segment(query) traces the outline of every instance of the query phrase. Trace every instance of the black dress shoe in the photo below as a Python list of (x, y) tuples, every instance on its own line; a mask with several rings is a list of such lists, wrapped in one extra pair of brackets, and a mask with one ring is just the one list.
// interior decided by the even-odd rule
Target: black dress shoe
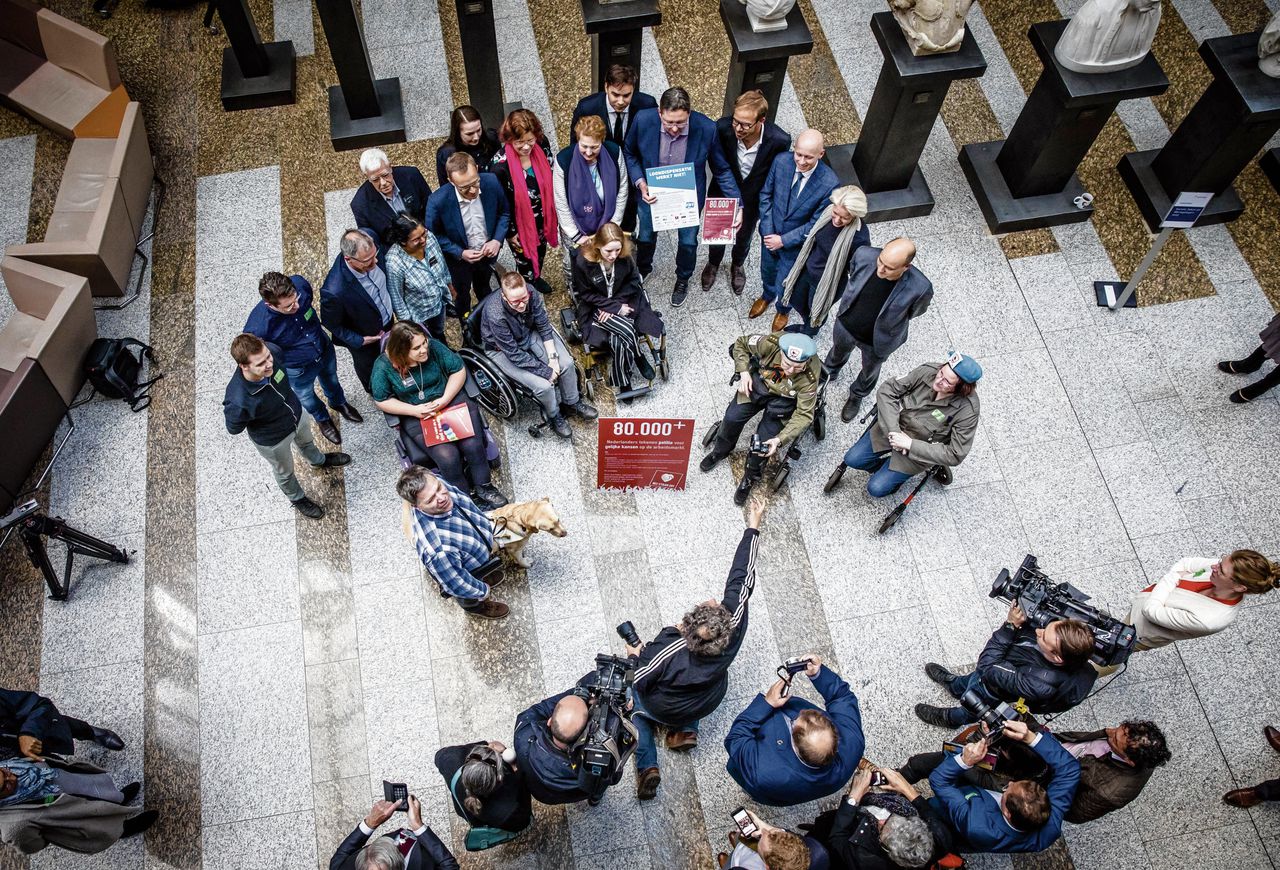
[(951, 728), (953, 727), (949, 719), (947, 709), (924, 704), (915, 704), (914, 711), (916, 716), (922, 721), (928, 724), (944, 728)]
[(125, 747), (125, 743), (116, 733), (110, 730), (93, 727), (93, 741), (99, 745), (111, 751), (122, 751)]
[(733, 498), (735, 504), (740, 507), (745, 505), (755, 481), (745, 476), (739, 483), (734, 493)]
[(699, 465), (700, 470), (705, 473), (711, 471), (725, 456), (712, 452), (705, 455), (702, 459)]
[(841, 420), (846, 423), (850, 422), (856, 417), (862, 401), (862, 397), (858, 397), (850, 396), (843, 405), (841, 411)]
[(506, 505), (510, 502), (500, 491), (490, 484), (486, 484), (476, 487), (473, 499), (482, 510), (489, 511)]
[(321, 433), (327, 440), (336, 445), (341, 445), (342, 442), (340, 433), (335, 424), (329, 419), (324, 421), (317, 421), (317, 425)]
[(743, 265), (731, 265), (731, 282), (732, 292), (736, 295), (741, 296), (745, 287), (746, 275)]
[(930, 662), (925, 665), (924, 670), (929, 679), (938, 684), (948, 687), (957, 676), (944, 667), (936, 663)]
[(121, 792), (123, 796), (122, 804), (125, 805), (131, 804), (137, 797), (141, 789), (141, 784), (138, 782), (132, 782), (121, 788)]
[(321, 519), (325, 514), (324, 509), (305, 495), (304, 497), (296, 501), (291, 502), (295, 509), (304, 516), (314, 519)]
[(342, 452), (333, 452), (326, 454), (324, 463), (316, 467), (329, 468), (340, 467), (349, 464), (352, 460), (351, 456)]
[(567, 439), (572, 437), (572, 429), (570, 425), (563, 415), (558, 414), (548, 420), (550, 426), (557, 436)]
[(636, 357), (636, 365), (642, 377), (649, 381), (653, 381), (656, 377), (657, 373), (652, 364), (643, 351)]
[(344, 419), (354, 423), (363, 423), (363, 416), (351, 404), (347, 404), (333, 409)]
[(131, 837), (142, 833), (149, 829), (155, 822), (158, 818), (158, 812), (153, 810), (147, 810), (135, 816), (124, 820), (123, 825), (122, 838)]

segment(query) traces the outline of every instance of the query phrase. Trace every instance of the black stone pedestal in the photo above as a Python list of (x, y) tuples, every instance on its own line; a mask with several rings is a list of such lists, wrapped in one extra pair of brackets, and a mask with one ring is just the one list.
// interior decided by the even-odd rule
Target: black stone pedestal
[(296, 57), (292, 41), (263, 43), (245, 0), (217, 0), (216, 8), (231, 45), (223, 50), (221, 88), (221, 99), (224, 110), (229, 111), (293, 104), (296, 100)]
[(1264, 153), (1258, 162), (1260, 167), (1269, 179), (1276, 190), (1280, 193), (1280, 148), (1273, 148)]
[(585, 31), (591, 38), (593, 87), (595, 91), (601, 91), (608, 67), (614, 64), (630, 65), (640, 77), (643, 28), (657, 26), (663, 21), (657, 0), (621, 0), (617, 2), (605, 2), (601, 0), (581, 0)]
[(331, 134), (334, 149), (338, 151), (406, 141), (403, 107), (398, 78), (374, 79), (360, 19), (355, 10), (353, 0), (315, 0), (340, 84), (328, 88)]
[(952, 81), (982, 76), (988, 66), (971, 30), (967, 30), (958, 52), (914, 56), (897, 22), (889, 12), (879, 12), (872, 16), (871, 28), (885, 58), (857, 144), (828, 148), (828, 160), (843, 184), (858, 184), (868, 196), (868, 221), (899, 219), (927, 215), (933, 210), (934, 200), (917, 164)]
[(811, 53), (813, 46), (812, 36), (798, 4), (786, 15), (786, 29), (756, 33), (752, 28), (744, 5), (738, 0), (719, 0), (720, 16), (733, 46), (722, 115), (732, 115), (734, 102), (744, 91), (756, 89), (761, 91), (768, 103), (767, 121), (775, 118), (789, 58), (795, 55)]
[(1074, 200), (1084, 192), (1075, 171), (1118, 104), (1124, 100), (1158, 95), (1170, 85), (1153, 54), (1149, 54), (1135, 67), (1110, 73), (1082, 74), (1063, 67), (1054, 55), (1054, 48), (1069, 22), (1063, 20), (1034, 24), (1028, 35), (1045, 68), (1006, 140), (972, 144), (963, 148), (959, 159), (992, 233), (1001, 233), (1087, 221), (1093, 208), (1076, 206)]
[(1232, 221), (1241, 215), (1244, 206), (1230, 185), (1280, 127), (1280, 81), (1263, 74), (1256, 64), (1259, 32), (1205, 40), (1198, 50), (1215, 79), (1161, 149), (1130, 154), (1122, 158), (1118, 168), (1149, 227), (1155, 232), (1172, 202), (1182, 192), (1211, 192), (1215, 195), (1196, 226)]
[(469, 103), (477, 109), (486, 127), (498, 128), (504, 120), (502, 86), (492, 0), (455, 0), (468, 92)]

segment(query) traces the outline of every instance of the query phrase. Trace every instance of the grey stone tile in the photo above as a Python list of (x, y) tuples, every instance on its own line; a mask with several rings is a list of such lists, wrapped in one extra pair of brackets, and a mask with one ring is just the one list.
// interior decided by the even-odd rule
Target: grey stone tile
[(979, 589), (970, 567), (966, 566), (921, 571), (920, 583), (928, 603), (933, 622), (937, 627), (942, 649), (940, 663), (955, 668), (974, 662), (997, 626), (991, 619), (985, 602), (987, 587)]
[(195, 347), (196, 391), (215, 394), (219, 403), (236, 366), (229, 353), (230, 343), (235, 336), (242, 332), (249, 314), (260, 299), (257, 286), (264, 272), (282, 268), (279, 256), (272, 258), (259, 258), (203, 267), (198, 270), (196, 307), (197, 322)]
[(392, 485), (378, 488), (370, 487), (347, 492), (347, 520), (350, 545), (351, 583), (355, 586), (413, 574), (422, 570), (411, 538), (406, 537), (403, 525), (405, 503), (396, 495)]
[(1186, 412), (1182, 399), (1174, 397), (1136, 403), (1137, 411), (1152, 445), (1166, 468), (1179, 498), (1186, 500), (1218, 495), (1224, 491), (1218, 474), (1197, 435)]
[(56, 870), (102, 870), (140, 870), (144, 865), (144, 843), (142, 838), (121, 839), (106, 851), (95, 854), (79, 854), (56, 848), (48, 848), (30, 857), (30, 867), (34, 870)]
[(1238, 416), (1226, 416), (1215, 406), (1199, 406), (1187, 409), (1194, 427), (1211, 460), (1217, 469), (1232, 505), (1248, 537), (1266, 540), (1274, 535), (1274, 499), (1270, 497), (1280, 483), (1280, 463), (1268, 443), (1280, 422), (1280, 404), (1256, 402), (1247, 406), (1244, 413)]
[(595, 853), (587, 855), (575, 855), (574, 865), (577, 870), (648, 870), (653, 867), (650, 855), (646, 852), (634, 846)]
[(364, 181), (358, 170), (358, 158), (351, 161), (351, 188), (334, 191), (328, 191), (324, 194), (326, 225), (326, 237), (328, 248), (328, 260), (331, 264), (336, 258), (340, 250), (339, 246), (342, 233), (354, 225), (354, 216), (349, 206), (360, 183)]
[[(1258, 332), (1265, 319), (1242, 323), (1228, 302), (1218, 297), (1204, 298), (1141, 309), (1147, 332), (1179, 394), (1202, 401), (1210, 401), (1215, 407), (1231, 392), (1239, 387), (1239, 378), (1218, 371), (1215, 364), (1221, 359), (1245, 355), (1258, 345)], [(1185, 342), (1186, 323), (1195, 323), (1199, 332), (1216, 337), (1212, 342)]]
[(1077, 428), (1077, 423), (1050, 355), (1042, 349), (981, 358), (984, 371), (980, 394), (983, 412), (982, 423), (994, 447), (1000, 449), (1050, 440)]
[(1139, 537), (1187, 528), (1188, 521), (1182, 510), (1175, 489), (1176, 485), (1166, 475), (1165, 466), (1151, 442), (1142, 441), (1122, 446), (1096, 450), (1095, 455), (1108, 491), (1115, 503), (1129, 537)]
[(295, 511), (275, 484), (268, 464), (256, 451), (245, 433), (233, 437), (225, 431), (220, 394), (206, 393), (196, 400), (196, 507), (197, 527), (202, 534), (253, 525), (291, 520)]
[(946, 491), (945, 498), (950, 508), (961, 540), (965, 542), (968, 562), (973, 571), (974, 580), (980, 592), (990, 588), (990, 584), (1002, 568), (1015, 569), (1026, 555), (1032, 551), (1008, 485), (1001, 483), (992, 483)]
[(282, 256), (282, 240), (280, 219), (279, 166), (270, 166), (261, 168), (202, 177), (197, 180), (196, 199), (196, 260), (198, 272), (219, 265), (265, 259), (271, 259), (279, 263)]
[(1085, 306), (1086, 301), (1075, 291), (1076, 283), (1072, 268), (1062, 252), (1056, 253), (1010, 260), (1010, 266), (1041, 333), (1086, 327), (1090, 324), (1090, 312)]
[(369, 811), (372, 803), (369, 793), (369, 779), (366, 774), (333, 781), (313, 784), (316, 852), (321, 870), (328, 867), (328, 861), (339, 843), (353, 830)]
[[(360, 672), (363, 689), (366, 693), (390, 691), (403, 684), (399, 665), (389, 665), (386, 656), (391, 656), (394, 662), (429, 660), (432, 643), (428, 633), (423, 609), (424, 587), (420, 579), (411, 576), (358, 586), (353, 591), (353, 600), (358, 636), (358, 647), (363, 652)], [(443, 602), (455, 608), (451, 602)]]
[(300, 618), (297, 556), (294, 522), (287, 521), (197, 536), (198, 589), (197, 593), (199, 630), (203, 634), (259, 625), (292, 621)]
[(231, 870), (251, 866), (278, 868), (282, 870), (311, 870), (317, 866), (314, 811), (309, 807), (296, 812), (248, 819), (230, 823), (205, 826), (203, 833), (204, 867)]
[(440, 777), (433, 764), (434, 753), (440, 748), (436, 706), (432, 704), (424, 704), (415, 692), (384, 690), (364, 693), (364, 722), (367, 736), (368, 766), (371, 787), (381, 792), (381, 780), (407, 783), (411, 792), (417, 795), (425, 802), (431, 799)]
[[(447, 85), (448, 69), (437, 26), (433, 37), (437, 46), (434, 50), (429, 50), (430, 37), (407, 46), (369, 48), (369, 58), (377, 78), (399, 78), (408, 141), (448, 136), (451, 93)], [(428, 17), (420, 14), (384, 19), (398, 31), (400, 24)], [(413, 63), (405, 63), (407, 54), (414, 57)], [(431, 14), (435, 9), (419, 6), (414, 9), (426, 9)], [(540, 117), (549, 117), (549, 113), (540, 113)]]
[[(108, 538), (109, 542), (130, 552), (129, 564), (119, 564), (79, 556), (73, 566), (69, 600), (62, 602), (46, 599), (44, 603), (43, 639), (40, 668), (43, 673), (54, 673), (141, 660), (143, 655), (145, 544), (140, 533)], [(48, 552), (55, 569), (61, 576), (64, 564), (62, 544), (48, 542)]]
[(1257, 829), (1250, 823), (1242, 822), (1236, 824), (1147, 842), (1146, 847), (1153, 866), (1195, 866), (1209, 870), (1230, 870), (1243, 867), (1265, 867), (1270, 861), (1259, 837)]
[(297, 0), (283, 0), (273, 5), (275, 41), (288, 40), (293, 42), (296, 55), (300, 57), (314, 55), (315, 37), (311, 5)]
[(602, 615), (597, 611), (554, 621), (538, 622), (536, 628), (538, 645), (541, 655), (542, 677), (549, 694), (563, 691), (573, 686), (580, 679), (595, 668), (595, 656), (600, 653), (622, 653), (621, 642), (605, 623)]
[[(201, 812), (204, 825), (217, 825), (259, 817), (265, 808), (293, 814), (312, 809), (305, 680), (300, 622), (227, 631), (202, 638), (199, 650), (200, 719), (201, 746), (200, 769)], [(307, 843), (314, 842), (309, 828), (304, 836)]]
[(304, 658), (309, 665), (358, 658), (357, 634), (353, 596), (348, 576), (344, 575), (322, 560), (311, 560), (300, 564), (298, 575), (304, 636)]
[(526, 571), (533, 603), (535, 619), (540, 623), (558, 620), (571, 615), (600, 615), (602, 606), (599, 586), (595, 576), (595, 568), (589, 542), (583, 537), (572, 535), (561, 540), (539, 535), (549, 543), (539, 551), (531, 544), (526, 550), (526, 556), (534, 565)]
[[(610, 787), (600, 805), (591, 808), (584, 802), (567, 806), (567, 816), (575, 857), (581, 854), (588, 854), (603, 844), (628, 848), (633, 852), (644, 852), (646, 830), (640, 804), (635, 798), (634, 765), (628, 765), (626, 773), (617, 785)], [(615, 866), (610, 863), (601, 866)]]
[(368, 767), (361, 685), (361, 667), (358, 661), (350, 660), (309, 666), (306, 671), (307, 704), (311, 750), (313, 782), (326, 782), (367, 773)]
[[(40, 693), (52, 699), (62, 713), (84, 720), (95, 726), (115, 731), (125, 743), (124, 751), (113, 752), (87, 741), (76, 742), (76, 758), (95, 764), (109, 772), (117, 786), (144, 780), (144, 755), (143, 674), (140, 659), (61, 673), (46, 673), (41, 676), (39, 687)], [(145, 802), (146, 794), (144, 789), (138, 801), (139, 807)]]
[[(63, 517), (75, 528), (107, 540), (125, 533), (140, 533), (145, 529), (146, 451), (147, 414), (135, 414), (121, 401), (94, 401), (73, 411), (75, 427), (51, 476), (49, 503), (49, 515)], [(67, 431), (61, 426), (57, 438)]]

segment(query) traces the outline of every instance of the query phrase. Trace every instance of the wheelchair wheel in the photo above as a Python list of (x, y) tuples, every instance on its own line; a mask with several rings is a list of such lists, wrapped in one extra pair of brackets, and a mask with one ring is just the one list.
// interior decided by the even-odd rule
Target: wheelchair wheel
[(878, 530), (878, 534), (884, 534), (896, 524), (904, 512), (906, 507), (905, 503), (897, 506), (883, 521)]
[(666, 382), (670, 380), (670, 367), (664, 356), (659, 362), (658, 371), (660, 377), (662, 381)]
[(716, 437), (721, 424), (719, 421), (709, 429), (702, 442), (704, 447), (709, 447)]
[(661, 337), (658, 347), (652, 351), (658, 366), (659, 375), (664, 382), (669, 381), (670, 377), (670, 368), (667, 357), (666, 348), (666, 337), (665, 332)]
[(470, 370), (477, 387), (476, 399), (482, 407), (492, 415), (506, 421), (512, 420), (518, 413), (518, 402), (516, 394), (506, 377), (484, 353), (471, 348), (463, 348), (458, 352)]
[(820, 402), (817, 408), (816, 407), (812, 425), (812, 429), (815, 440), (822, 441), (825, 439), (826, 431), (826, 410), (824, 402)]
[(789, 464), (783, 464), (774, 475), (769, 488), (770, 494), (775, 494), (788, 480), (791, 468)]

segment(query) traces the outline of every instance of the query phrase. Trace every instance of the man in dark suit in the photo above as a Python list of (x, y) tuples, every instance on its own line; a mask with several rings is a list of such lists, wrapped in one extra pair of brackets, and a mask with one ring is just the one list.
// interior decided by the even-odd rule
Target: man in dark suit
[(892, 352), (907, 341), (909, 321), (925, 313), (933, 296), (932, 283), (912, 264), (916, 251), (915, 243), (906, 238), (896, 238), (881, 249), (866, 245), (856, 248), (851, 262), (848, 284), (837, 305), (833, 330), (833, 345), (824, 362), (824, 368), (831, 379), (836, 377), (856, 347), (861, 352), (862, 368), (850, 386), (847, 399), (842, 408), (841, 417), (844, 422), (850, 422), (856, 415), (861, 402), (875, 387), (882, 366)]
[(1024, 722), (1010, 721), (1004, 725), (1005, 738), (1020, 741), (1030, 746), (1051, 770), (1053, 777), (1046, 788), (1031, 780), (1019, 780), (1009, 783), (998, 798), (986, 790), (964, 781), (965, 774), (987, 755), (988, 745), (986, 739), (966, 744), (961, 753), (950, 755), (929, 775), (929, 782), (936, 796), (930, 801), (948, 820), (961, 839), (955, 847), (963, 852), (1021, 853), (1043, 851), (1057, 839), (1080, 778), (1080, 763), (1047, 732), (1032, 732)]
[(366, 392), (371, 393), (370, 378), (374, 364), (380, 353), (380, 340), (393, 323), (393, 307), (387, 287), (386, 276), (378, 261), (378, 246), (364, 230), (350, 229), (343, 234), (339, 253), (321, 286), (321, 319), (336, 343), (347, 348), (351, 353), (355, 372)]
[[(638, 112), (657, 107), (657, 101), (651, 95), (637, 90), (638, 77), (635, 69), (628, 65), (613, 64), (607, 69), (602, 91), (583, 97), (576, 106), (570, 124), (571, 142), (577, 144), (576, 126), (579, 119), (585, 116), (596, 115), (605, 122), (607, 140), (622, 149), (626, 135)], [(632, 195), (627, 201), (621, 226), (628, 233), (635, 231), (638, 200)]]
[(366, 180), (357, 190), (350, 205), (357, 226), (370, 231), (378, 242), (386, 243), (385, 234), (398, 213), (407, 212), (425, 223), (425, 211), (431, 189), (420, 171), (414, 166), (391, 166), (386, 154), (379, 149), (371, 148), (361, 153), (359, 164)]
[[(759, 217), (761, 192), (776, 157), (789, 149), (791, 141), (788, 133), (765, 119), (768, 111), (768, 102), (759, 90), (749, 90), (735, 100), (733, 113), (716, 121), (718, 141), (737, 181), (743, 205), (743, 217), (733, 246), (731, 262), (731, 286), (735, 295), (741, 295), (747, 276), (743, 267)], [(726, 245), (709, 245), (708, 260), (701, 275), (701, 283), (704, 291), (712, 288), (724, 256)], [(716, 197), (723, 195), (717, 182), (713, 180), (709, 196)]]
[[(794, 151), (781, 153), (772, 162), (760, 194), (761, 271), (762, 296), (753, 302), (749, 312), (751, 318), (760, 317), (782, 294), (782, 283), (790, 271), (809, 233), (828, 202), (829, 196), (838, 184), (838, 178), (833, 170), (821, 160), (825, 153), (825, 139), (818, 130), (807, 129), (797, 137)], [(786, 326), (788, 309), (779, 304), (772, 331), (779, 331)]]
[(433, 192), (427, 204), (426, 225), (436, 238), (445, 254), (456, 293), (454, 308), (465, 330), (466, 318), (471, 309), (471, 294), (474, 289), (477, 304), (492, 291), (493, 266), (507, 232), (510, 218), (506, 197), (500, 182), (490, 173), (480, 173), (472, 155), (456, 151), (445, 164), (450, 183)]
[(97, 728), (84, 721), (61, 713), (50, 699), (33, 692), (0, 689), (0, 746), (16, 749), (19, 754), (35, 761), (48, 753), (66, 756), (75, 754), (74, 740), (91, 741), (111, 751), (122, 751), (125, 745), (117, 734), (109, 730)]
[(755, 801), (776, 806), (790, 806), (830, 795), (847, 783), (862, 756), (865, 744), (857, 700), (844, 680), (823, 665), (817, 656), (810, 654), (805, 672), (825, 702), (825, 712), (812, 703), (782, 692), (788, 682), (778, 679), (765, 694), (759, 694), (731, 726), (724, 742), (729, 758), (726, 768), (731, 776)]
[[(637, 115), (627, 134), (624, 149), (629, 178), (642, 202), (639, 207), (635, 239), (637, 243), (637, 264), (643, 278), (650, 274), (657, 242), (649, 207), (657, 198), (648, 191), (647, 169), (687, 163), (693, 164), (698, 207), (700, 213), (705, 200), (708, 164), (724, 196), (742, 200), (737, 182), (720, 146), (714, 122), (703, 114), (692, 111), (689, 95), (683, 88), (673, 87), (663, 93), (658, 108), (645, 110)], [(679, 228), (675, 281), (671, 302), (674, 307), (682, 306), (688, 293), (688, 282), (696, 266), (699, 226)]]
[(408, 827), (389, 832), (370, 842), (376, 829), (391, 818), (400, 808), (400, 802), (379, 800), (374, 803), (369, 813), (339, 846), (329, 863), (330, 870), (355, 870), (359, 865), (367, 870), (459, 870), (459, 864), (439, 837), (422, 821), (420, 804), (415, 795), (408, 795), (407, 819)]

